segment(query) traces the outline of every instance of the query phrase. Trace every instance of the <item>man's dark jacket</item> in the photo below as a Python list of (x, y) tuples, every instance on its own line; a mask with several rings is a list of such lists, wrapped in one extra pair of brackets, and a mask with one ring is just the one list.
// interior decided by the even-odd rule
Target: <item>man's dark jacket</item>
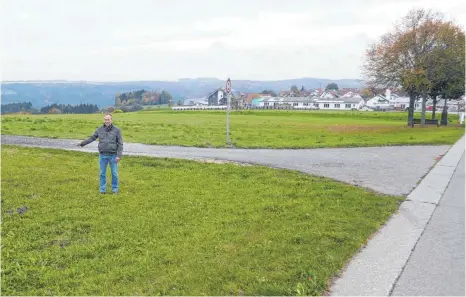
[(84, 146), (94, 141), (99, 137), (99, 142), (98, 147), (99, 153), (108, 155), (112, 155), (116, 154), (120, 159), (122, 154), (123, 148), (123, 142), (120, 129), (112, 124), (108, 128), (104, 125), (100, 127), (96, 130), (92, 136), (85, 140), (80, 143), (81, 146)]

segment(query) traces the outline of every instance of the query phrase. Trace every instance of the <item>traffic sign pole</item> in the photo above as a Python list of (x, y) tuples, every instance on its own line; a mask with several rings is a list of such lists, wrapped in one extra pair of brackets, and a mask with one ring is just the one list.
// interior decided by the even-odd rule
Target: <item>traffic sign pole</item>
[(227, 121), (226, 134), (226, 141), (227, 145), (230, 145), (230, 136), (229, 138), (230, 131), (229, 133), (230, 127), (230, 122), (229, 118), (230, 112), (230, 100), (231, 96), (229, 93), (227, 96), (227, 116), (226, 123)]
[(230, 115), (230, 110), (231, 92), (231, 81), (229, 77), (228, 80), (227, 79), (225, 90), (227, 94), (227, 104), (226, 123), (226, 144), (229, 145), (230, 145), (230, 121), (229, 117)]

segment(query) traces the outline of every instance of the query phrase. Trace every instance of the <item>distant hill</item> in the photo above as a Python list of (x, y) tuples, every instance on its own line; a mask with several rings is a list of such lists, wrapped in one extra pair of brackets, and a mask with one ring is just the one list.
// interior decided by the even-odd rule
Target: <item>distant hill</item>
[[(146, 81), (112, 82), (50, 81), (1, 82), (1, 98), (2, 104), (21, 102), (31, 102), (36, 109), (53, 103), (64, 104), (75, 104), (86, 103), (97, 104), (100, 108), (113, 105), (115, 101), (115, 95), (119, 93), (144, 89), (150, 91), (160, 92), (165, 90), (172, 94), (174, 103), (181, 99), (201, 97), (207, 95), (215, 89), (224, 86), (225, 82), (214, 78), (201, 78), (191, 79), (187, 78), (176, 81)], [(322, 87), (323, 89), (328, 83), (335, 82), (341, 88), (360, 88), (364, 85), (360, 79), (347, 79), (337, 80), (313, 78), (300, 78), (287, 80), (269, 81), (232, 80), (232, 88), (237, 91), (244, 92), (260, 92), (265, 89), (270, 89), (278, 92), (282, 90), (289, 90), (291, 86), (295, 85), (300, 89), (302, 85), (307, 89)]]

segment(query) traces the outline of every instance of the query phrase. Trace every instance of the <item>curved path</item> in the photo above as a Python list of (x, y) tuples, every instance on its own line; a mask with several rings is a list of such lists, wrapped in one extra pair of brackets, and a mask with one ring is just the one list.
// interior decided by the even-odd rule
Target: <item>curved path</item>
[[(450, 146), (407, 146), (321, 149), (218, 149), (189, 147), (148, 145), (135, 143), (124, 143), (124, 155), (141, 155), (155, 157), (163, 157), (189, 159), (211, 159), (263, 165), (279, 168), (285, 168), (330, 178), (371, 189), (386, 194), (406, 196), (412, 191), (423, 176), (427, 174), (438, 158), (447, 152)], [(97, 142), (94, 142), (83, 148), (75, 147), (80, 140), (41, 138), (22, 136), (2, 135), (0, 143), (5, 144), (71, 150), (90, 152), (97, 152)]]

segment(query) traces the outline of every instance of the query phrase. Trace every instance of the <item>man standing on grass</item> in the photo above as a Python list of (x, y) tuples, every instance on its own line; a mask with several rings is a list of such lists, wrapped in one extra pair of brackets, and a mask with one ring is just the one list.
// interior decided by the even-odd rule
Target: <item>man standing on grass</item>
[(105, 195), (107, 186), (106, 183), (106, 176), (107, 164), (110, 164), (112, 176), (112, 192), (116, 194), (118, 191), (118, 169), (117, 164), (121, 157), (123, 149), (123, 142), (120, 129), (116, 126), (112, 124), (112, 118), (110, 114), (106, 114), (104, 118), (104, 125), (98, 128), (91, 137), (77, 144), (77, 146), (82, 147), (94, 141), (99, 137), (98, 151), (99, 149), (100, 173), (100, 193)]

